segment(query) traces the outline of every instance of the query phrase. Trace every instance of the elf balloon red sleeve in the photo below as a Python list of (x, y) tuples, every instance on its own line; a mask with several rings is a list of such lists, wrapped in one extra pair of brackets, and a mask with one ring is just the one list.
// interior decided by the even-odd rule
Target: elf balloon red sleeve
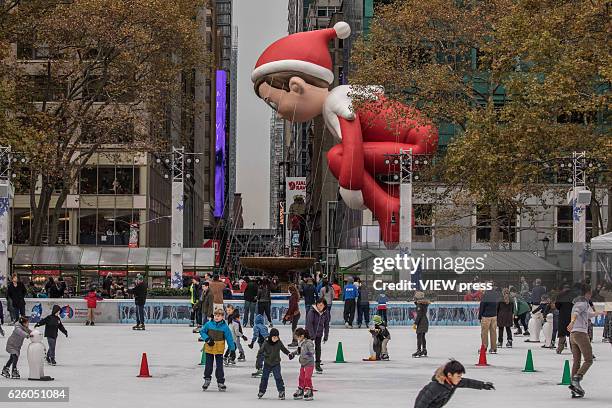
[(343, 148), (340, 172), (338, 176), (339, 185), (344, 188), (350, 190), (362, 190), (364, 167), (364, 156), (363, 141), (360, 122), (357, 117), (351, 121), (338, 117), (340, 125), (342, 141), (341, 143)]

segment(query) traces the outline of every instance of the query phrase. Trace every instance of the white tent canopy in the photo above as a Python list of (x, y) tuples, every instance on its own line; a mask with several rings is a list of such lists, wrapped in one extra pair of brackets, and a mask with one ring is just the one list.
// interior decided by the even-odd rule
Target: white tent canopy
[(612, 232), (610, 232), (605, 234), (595, 237), (591, 239), (591, 249), (600, 252), (612, 252)]

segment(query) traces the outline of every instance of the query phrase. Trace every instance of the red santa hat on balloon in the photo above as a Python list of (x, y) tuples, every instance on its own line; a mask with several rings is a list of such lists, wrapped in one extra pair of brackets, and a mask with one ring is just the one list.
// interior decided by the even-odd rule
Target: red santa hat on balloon
[(328, 42), (336, 38), (343, 39), (348, 38), (351, 32), (349, 25), (345, 22), (338, 22), (332, 28), (295, 33), (280, 39), (273, 43), (262, 53), (257, 62), (251, 76), (253, 83), (266, 76), (281, 72), (295, 71), (303, 73), (331, 84), (334, 78), (332, 62), (328, 47)]

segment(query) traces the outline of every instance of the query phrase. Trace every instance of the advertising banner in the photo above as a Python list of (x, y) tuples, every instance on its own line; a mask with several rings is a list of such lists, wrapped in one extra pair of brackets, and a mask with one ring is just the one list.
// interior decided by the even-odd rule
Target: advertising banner
[[(285, 222), (286, 230), (286, 245), (289, 247), (294, 246), (294, 235), (292, 231), (300, 232), (300, 227), (305, 221), (305, 208), (306, 186), (306, 177), (286, 177), (286, 188), (285, 192), (287, 213), (287, 221)], [(299, 235), (298, 237), (298, 247), (299, 245)]]

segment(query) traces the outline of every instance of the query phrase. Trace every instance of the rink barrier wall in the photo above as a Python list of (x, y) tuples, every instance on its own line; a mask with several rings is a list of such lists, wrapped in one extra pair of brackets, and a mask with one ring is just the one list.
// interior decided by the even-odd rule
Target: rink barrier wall
[[(429, 306), (428, 315), (431, 326), (474, 326), (479, 325), (478, 316), (479, 302), (434, 302)], [(61, 316), (64, 322), (85, 323), (87, 314), (87, 305), (85, 299), (75, 298), (50, 299), (46, 298), (26, 298), (26, 313), (30, 313), (32, 323), (36, 323), (43, 317), (50, 313), (52, 307), (55, 303), (61, 307)], [(156, 324), (186, 324), (190, 322), (191, 305), (187, 299), (149, 299), (145, 306), (146, 322)], [(125, 299), (106, 299), (98, 302), (94, 313), (96, 323), (121, 323), (130, 324), (135, 323), (135, 306), (133, 300)], [(389, 325), (397, 326), (414, 324), (415, 306), (413, 302), (389, 302), (387, 313)], [(288, 308), (288, 301), (280, 300), (272, 300), (271, 314), (274, 324), (282, 324), (281, 320)], [(334, 301), (331, 309), (333, 325), (344, 325), (343, 315), (344, 303), (340, 301)], [(244, 301), (240, 300), (226, 300), (225, 303), (243, 309)], [(2, 299), (5, 321), (10, 320), (6, 306), (6, 300)], [(299, 324), (304, 324), (305, 313), (303, 302), (300, 306), (301, 316)], [(600, 316), (595, 319), (595, 326), (603, 327), (604, 317)], [(370, 317), (376, 314), (376, 304), (371, 302), (369, 310)], [(604, 310), (604, 303), (595, 303), (597, 310)], [(355, 325), (357, 320), (357, 311), (355, 317)]]

